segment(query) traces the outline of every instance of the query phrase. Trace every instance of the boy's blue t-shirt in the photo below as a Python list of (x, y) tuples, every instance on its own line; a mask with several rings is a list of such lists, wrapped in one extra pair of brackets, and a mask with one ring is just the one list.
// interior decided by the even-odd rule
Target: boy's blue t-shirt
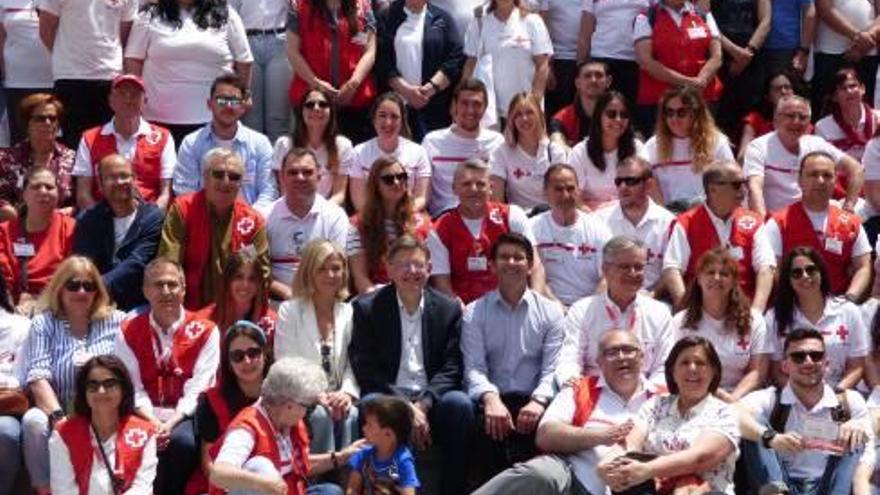
[(349, 465), (360, 473), (365, 487), (377, 484), (391, 484), (400, 488), (418, 488), (420, 484), (416, 472), (414, 459), (408, 447), (403, 445), (399, 446), (390, 459), (382, 460), (378, 459), (375, 447), (371, 445), (355, 453), (349, 460)]

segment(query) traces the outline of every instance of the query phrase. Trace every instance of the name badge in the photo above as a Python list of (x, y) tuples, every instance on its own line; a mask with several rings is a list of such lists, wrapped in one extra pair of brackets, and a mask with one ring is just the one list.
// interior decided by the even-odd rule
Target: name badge
[(705, 38), (709, 35), (706, 29), (702, 27), (692, 27), (687, 29), (687, 34), (690, 39), (700, 39)]
[(825, 250), (838, 255), (842, 254), (843, 246), (843, 242), (837, 238), (829, 237), (825, 239)]
[(731, 257), (732, 257), (738, 261), (742, 260), (744, 256), (744, 253), (742, 247), (738, 246), (729, 246), (728, 251)]
[(29, 243), (13, 243), (13, 249), (15, 257), (31, 257), (35, 256), (35, 249), (33, 244)]
[(473, 272), (482, 272), (488, 270), (488, 262), (486, 256), (475, 256), (467, 258), (467, 265), (468, 271)]

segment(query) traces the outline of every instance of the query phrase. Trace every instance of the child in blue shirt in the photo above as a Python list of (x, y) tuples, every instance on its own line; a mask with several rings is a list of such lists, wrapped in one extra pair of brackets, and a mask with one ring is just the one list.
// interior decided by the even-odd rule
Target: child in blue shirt
[(413, 413), (408, 403), (402, 399), (390, 396), (380, 396), (363, 404), (362, 411), (364, 417), (363, 434), (370, 446), (360, 450), (351, 457), (349, 464), (353, 468), (345, 495), (415, 495), (420, 484), (417, 477), (414, 458), (407, 445), (413, 426)]

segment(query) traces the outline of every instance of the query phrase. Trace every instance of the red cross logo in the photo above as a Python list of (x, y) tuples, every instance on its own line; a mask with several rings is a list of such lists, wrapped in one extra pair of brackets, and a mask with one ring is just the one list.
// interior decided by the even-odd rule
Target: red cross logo
[(527, 174), (520, 168), (516, 168), (512, 175), (514, 175), (516, 179), (520, 179)]
[(247, 236), (252, 233), (256, 226), (255, 222), (252, 218), (248, 217), (243, 217), (238, 221), (236, 225), (236, 229), (239, 234), (243, 236)]
[(843, 325), (842, 325), (837, 329), (836, 334), (840, 339), (841, 341), (845, 343), (849, 332), (845, 326)]
[(746, 337), (741, 335), (738, 340), (736, 344), (739, 347), (744, 351), (747, 350), (747, 349), (749, 345), (749, 341), (745, 338)]
[(193, 321), (184, 328), (184, 332), (188, 339), (192, 340), (196, 338), (205, 328), (204, 322), (197, 321)]
[(739, 219), (738, 221), (738, 225), (742, 230), (746, 231), (750, 231), (755, 227), (757, 223), (755, 219), (751, 217), (746, 216)]
[(584, 244), (577, 247), (578, 250), (581, 255), (584, 255), (594, 250), (588, 245)]
[(142, 447), (146, 442), (148, 438), (147, 432), (140, 428), (132, 428), (125, 433), (124, 438), (124, 442), (131, 447), (137, 449)]

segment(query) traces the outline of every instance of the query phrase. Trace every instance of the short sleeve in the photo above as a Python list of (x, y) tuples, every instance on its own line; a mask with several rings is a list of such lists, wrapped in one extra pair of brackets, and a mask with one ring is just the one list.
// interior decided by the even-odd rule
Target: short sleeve
[(337, 173), (339, 175), (348, 176), (352, 167), (354, 157), (353, 152), (353, 146), (350, 140), (344, 137), (338, 136), (337, 139), (337, 150), (339, 154), (339, 167)]
[(290, 8), (288, 9), (286, 25), (286, 30), (295, 34), (299, 34), (299, 17), (298, 4), (299, 0), (290, 0)]
[(399, 473), (400, 479), (397, 485), (401, 488), (416, 488), (420, 487), (420, 483), (417, 474), (414, 460), (411, 454), (408, 453), (402, 457), (398, 464)]
[(718, 405), (711, 417), (707, 419), (704, 430), (717, 432), (729, 440), (732, 444), (735, 450), (739, 450), (740, 435), (741, 437), (737, 413), (733, 405), (723, 403), (717, 399)]
[(755, 419), (763, 423), (769, 416), (775, 402), (776, 389), (772, 386), (761, 390), (753, 391), (740, 399), (742, 404), (756, 414)]
[(713, 15), (711, 13), (707, 13), (706, 23), (712, 38), (720, 38), (720, 31), (715, 20)]
[(756, 176), (763, 177), (765, 174), (765, 151), (762, 149), (757, 140), (753, 140), (747, 147), (743, 164), (743, 171), (745, 176), (748, 177)]
[(125, 7), (125, 10), (121, 18), (123, 22), (130, 22), (134, 20), (138, 16), (139, 2), (138, 0), (128, 0)]
[(146, 58), (149, 41), (150, 21), (150, 15), (148, 11), (144, 11), (134, 19), (134, 22), (125, 46), (125, 57), (139, 60), (143, 60)]
[(271, 170), (276, 171), (280, 171), (284, 159), (292, 147), (290, 136), (281, 136), (276, 141), (273, 151)]
[(507, 172), (506, 168), (502, 162), (503, 160), (501, 156), (502, 151), (502, 147), (497, 147), (490, 154), (489, 159), (490, 175), (507, 181)]
[(227, 39), (232, 57), (235, 62), (252, 62), (253, 58), (248, 41), (245, 28), (240, 16), (233, 8), (228, 7), (229, 15), (229, 19), (227, 23)]
[(851, 339), (847, 354), (847, 358), (859, 358), (867, 356), (869, 352), (869, 331), (862, 318), (858, 307), (850, 303), (844, 303), (847, 311), (847, 318), (851, 333)]
[(540, 425), (553, 421), (567, 424), (571, 424), (575, 411), (575, 407), (574, 396), (572, 387), (565, 387), (560, 391), (549, 405), (541, 419)]
[(581, 11), (585, 13), (588, 13), (593, 14), (595, 11), (594, 3), (595, 5), (595, 0), (582, 0), (581, 5)]
[(529, 14), (526, 19), (530, 37), (532, 40), (532, 56), (553, 55), (553, 45), (547, 29), (542, 19), (536, 14)]
[(868, 143), (865, 149), (862, 160), (864, 167), (864, 181), (880, 181), (880, 138), (873, 138)]
[(528, 218), (523, 209), (516, 205), (511, 204), (509, 207), (509, 227), (512, 232), (520, 233), (526, 237), (534, 244), (536, 243), (529, 224)]
[(431, 275), (449, 275), (451, 272), (449, 257), (449, 251), (437, 234), (436, 230), (432, 230), (429, 234), (426, 243), (430, 253), (431, 264), (432, 268)]
[(349, 460), (349, 465), (352, 469), (356, 471), (360, 471), (370, 452), (372, 452), (373, 447), (360, 449), (354, 453)]
[(475, 17), (470, 23), (465, 34), (463, 49), (466, 56), (471, 57), (477, 57), (479, 53), (481, 41), (480, 39), (481, 35), (479, 26), (481, 21)]
[(644, 13), (639, 13), (634, 20), (633, 33), (633, 42), (636, 43), (644, 39), (649, 39), (652, 37), (653, 31), (647, 17)]
[(752, 356), (759, 355), (772, 355), (774, 351), (775, 346), (769, 335), (766, 322), (761, 312), (753, 311), (751, 316), (752, 320), (750, 340), (750, 352)]
[(63, 4), (65, 0), (36, 0), (35, 3), (37, 9), (44, 11), (57, 16), (59, 15)]

